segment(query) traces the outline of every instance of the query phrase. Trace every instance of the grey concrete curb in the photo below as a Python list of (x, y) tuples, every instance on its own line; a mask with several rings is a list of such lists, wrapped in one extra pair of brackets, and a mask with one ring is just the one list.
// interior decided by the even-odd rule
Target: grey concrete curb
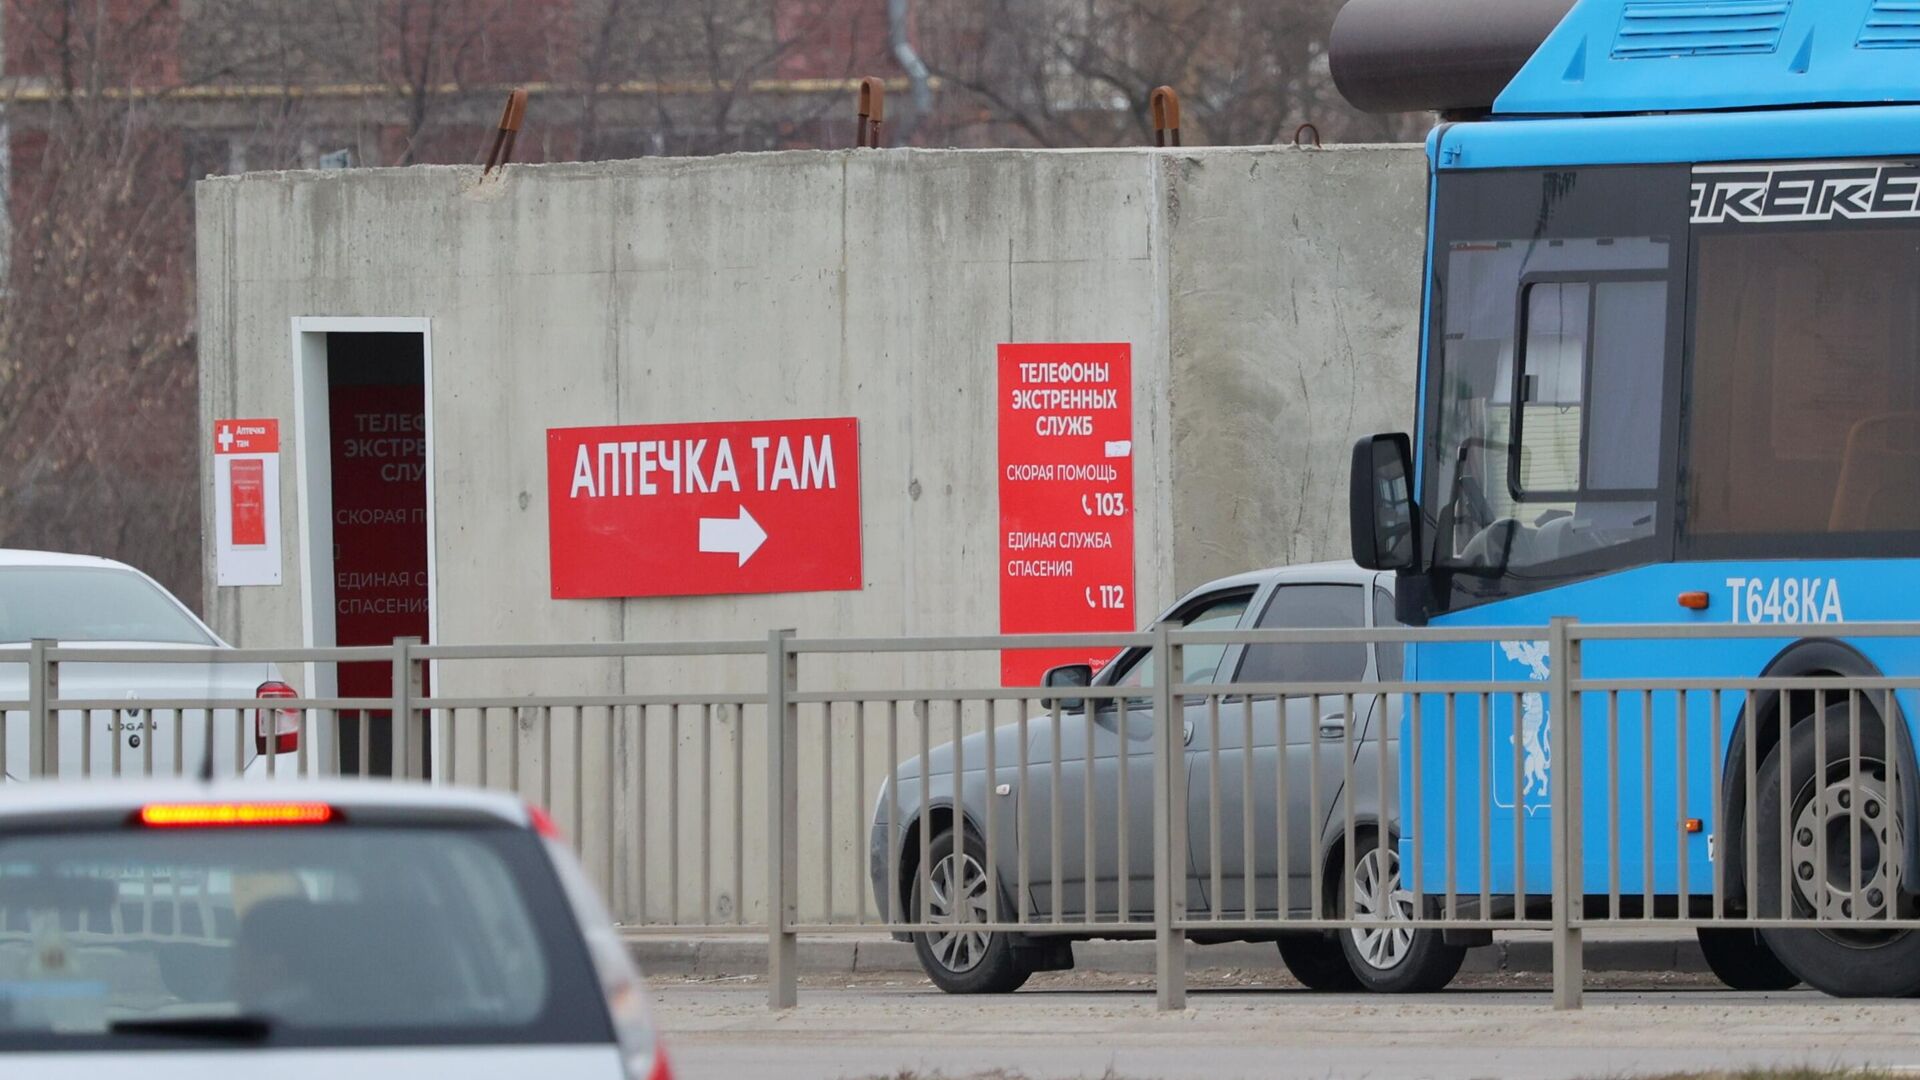
[[(626, 938), (630, 953), (645, 972), (664, 975), (727, 977), (764, 975), (768, 947), (762, 938), (671, 939), (635, 934)], [(800, 969), (804, 974), (919, 973), (912, 945), (881, 938), (805, 939), (799, 945)], [(1702, 972), (1708, 970), (1695, 939), (1639, 939), (1588, 941), (1584, 951), (1587, 970), (1618, 972)], [(1551, 945), (1545, 940), (1500, 940), (1494, 946), (1472, 950), (1462, 971), (1477, 973), (1550, 973)], [(1073, 945), (1077, 970), (1118, 974), (1152, 973), (1154, 961), (1152, 942), (1092, 941)], [(1189, 947), (1189, 967), (1194, 970), (1275, 968), (1279, 962), (1272, 945), (1257, 942)]]

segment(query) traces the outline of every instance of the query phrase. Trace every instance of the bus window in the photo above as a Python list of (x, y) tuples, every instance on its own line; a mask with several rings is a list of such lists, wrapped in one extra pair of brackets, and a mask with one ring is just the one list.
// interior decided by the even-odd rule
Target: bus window
[(1741, 225), (1699, 229), (1683, 553), (1695, 557), (1908, 554), (1920, 525), (1920, 291), (1920, 228), (1840, 223), (1815, 228)]
[[(1636, 269), (1552, 270), (1549, 280), (1525, 280), (1505, 247), (1480, 245), (1456, 253), (1452, 280), (1463, 285), (1485, 279), (1490, 292), (1504, 283), (1520, 317), (1452, 310), (1442, 363), (1448, 381), (1439, 419), (1442, 444), (1438, 563), (1452, 569), (1506, 576), (1555, 575), (1555, 568), (1604, 556), (1606, 551), (1656, 536), (1667, 345), (1667, 283)], [(1559, 266), (1664, 264), (1666, 243), (1643, 240), (1567, 241), (1555, 246)], [(1516, 351), (1522, 370), (1513, 377)]]

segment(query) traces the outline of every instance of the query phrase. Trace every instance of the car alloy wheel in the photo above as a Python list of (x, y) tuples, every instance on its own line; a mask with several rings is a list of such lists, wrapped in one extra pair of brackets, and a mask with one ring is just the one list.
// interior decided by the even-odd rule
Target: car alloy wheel
[(1397, 852), (1376, 847), (1367, 851), (1354, 865), (1352, 881), (1352, 907), (1355, 920), (1384, 924), (1379, 926), (1355, 927), (1349, 930), (1360, 957), (1372, 968), (1382, 971), (1392, 970), (1405, 961), (1413, 944), (1414, 930), (1408, 923), (1414, 916), (1413, 894), (1400, 888)]
[(956, 974), (971, 971), (982, 962), (992, 941), (992, 932), (965, 929), (965, 925), (991, 922), (987, 876), (981, 864), (968, 853), (947, 854), (936, 864), (928, 882), (926, 921), (933, 924), (954, 924), (954, 929), (927, 934), (934, 959), (945, 969)]

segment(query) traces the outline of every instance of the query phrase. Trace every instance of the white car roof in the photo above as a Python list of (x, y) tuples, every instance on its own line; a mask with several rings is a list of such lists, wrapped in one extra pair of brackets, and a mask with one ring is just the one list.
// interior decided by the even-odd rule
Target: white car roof
[(266, 783), (229, 780), (207, 783), (179, 780), (125, 782), (115, 781), (40, 781), (0, 785), (0, 830), (8, 817), (123, 810), (131, 814), (146, 804), (160, 802), (207, 803), (269, 801), (323, 802), (349, 811), (358, 808), (391, 812), (455, 810), (483, 814), (517, 826), (530, 826), (531, 818), (525, 802), (499, 792), (380, 780), (331, 779)]
[(134, 568), (124, 563), (96, 556), (22, 549), (0, 548), (0, 567), (83, 567), (116, 569), (136, 572)]

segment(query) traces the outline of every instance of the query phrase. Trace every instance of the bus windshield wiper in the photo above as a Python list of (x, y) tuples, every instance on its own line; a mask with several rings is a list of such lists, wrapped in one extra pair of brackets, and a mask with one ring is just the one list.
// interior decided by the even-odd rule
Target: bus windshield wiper
[(250, 1043), (264, 1041), (273, 1029), (272, 1020), (258, 1016), (231, 1015), (227, 1016), (183, 1016), (179, 1017), (122, 1019), (110, 1023), (108, 1030), (116, 1035), (157, 1035), (225, 1042)]

